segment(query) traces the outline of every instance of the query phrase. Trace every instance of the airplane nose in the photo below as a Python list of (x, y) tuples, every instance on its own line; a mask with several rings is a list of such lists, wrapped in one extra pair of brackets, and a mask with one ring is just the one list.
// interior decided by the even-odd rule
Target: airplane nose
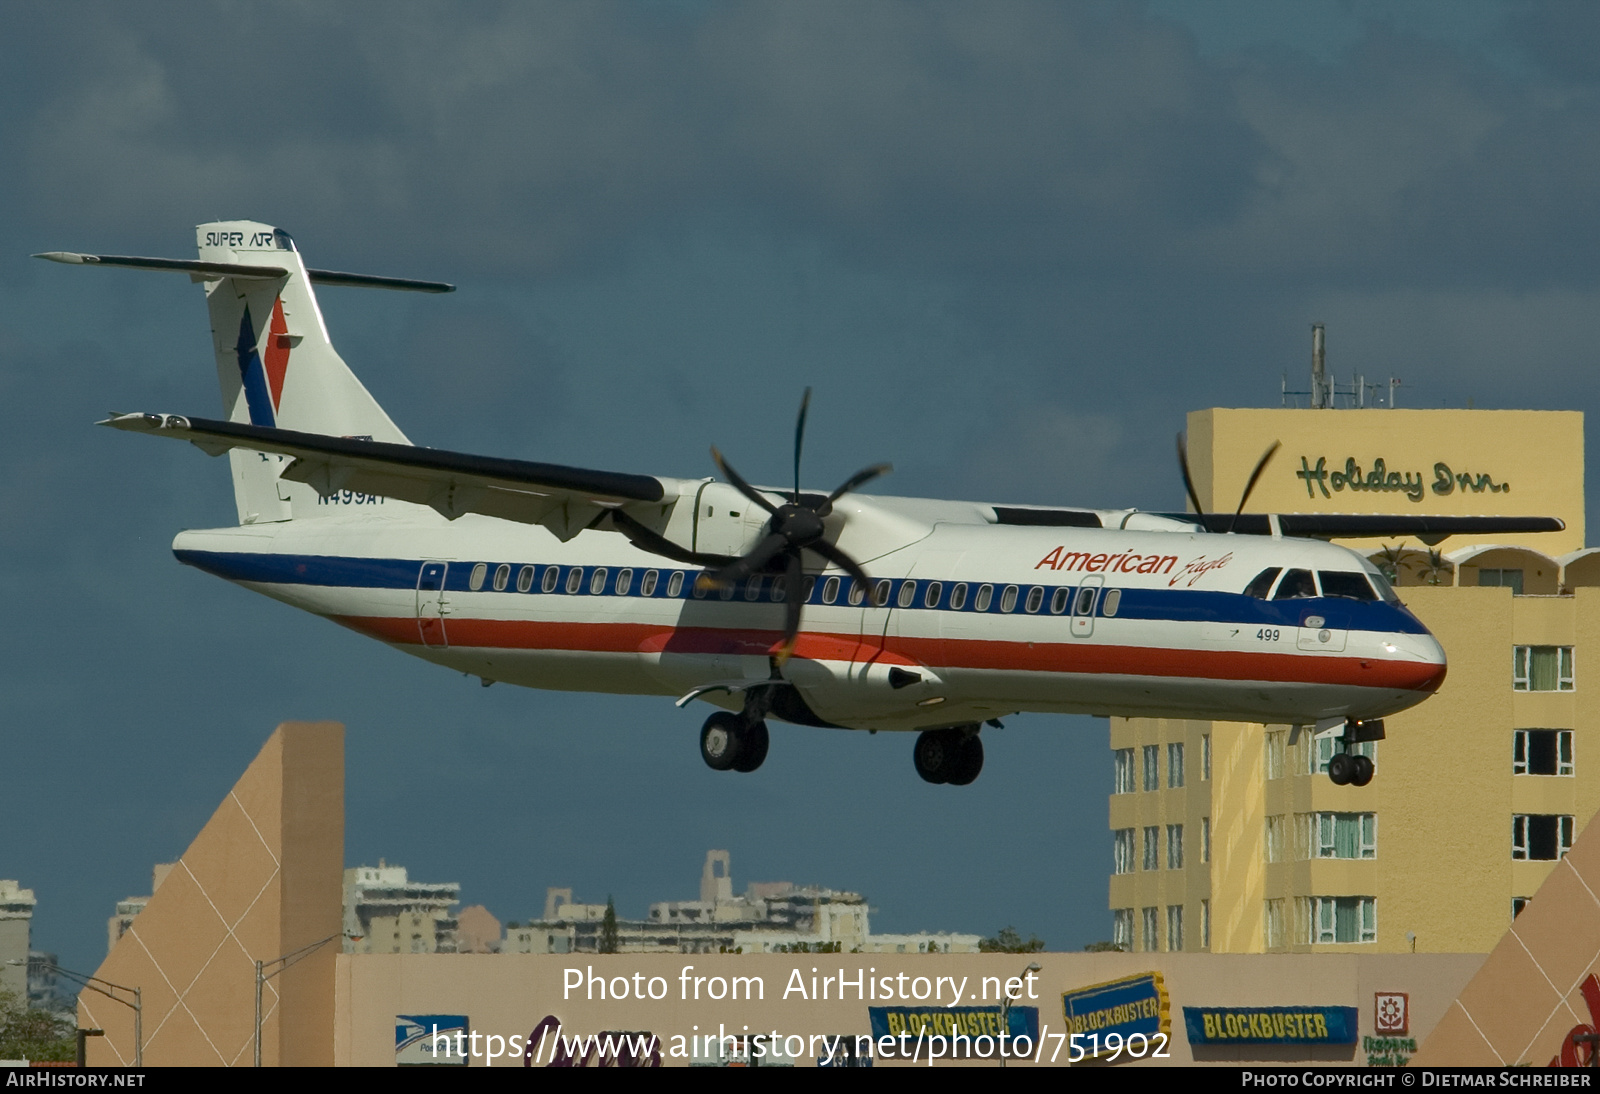
[(1431, 633), (1392, 635), (1384, 644), (1393, 661), (1410, 669), (1406, 676), (1405, 685), (1408, 689), (1432, 693), (1441, 686), (1447, 674), (1447, 660), (1444, 649)]

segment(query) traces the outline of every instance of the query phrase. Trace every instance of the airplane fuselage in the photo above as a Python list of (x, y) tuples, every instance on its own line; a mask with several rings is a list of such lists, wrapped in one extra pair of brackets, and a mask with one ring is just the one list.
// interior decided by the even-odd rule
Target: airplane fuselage
[[(863, 591), (844, 573), (808, 564), (804, 622), (791, 659), (776, 665), (785, 608), (773, 574), (715, 590), (696, 581), (703, 568), (671, 563), (605, 531), (585, 531), (564, 542), (543, 528), (469, 514), (451, 522), (424, 508), (393, 502), (320, 518), (179, 534), (173, 547), (180, 560), (356, 630), (423, 659), (491, 681), (548, 689), (676, 695), (724, 683), (702, 697), (738, 710), (740, 686), (776, 678), (794, 686), (806, 709), (788, 718), (857, 729), (916, 730), (973, 723), (1020, 711), (1205, 718), (1304, 725), (1332, 718), (1374, 719), (1414, 706), (1435, 690), (1445, 674), (1444, 651), (1358, 554), (1320, 541), (1162, 531), (1003, 526), (907, 518), (888, 497), (854, 500), (853, 525), (899, 520), (902, 544), (857, 550), (874, 583)], [(1367, 599), (1320, 595), (1331, 580), (1293, 597), (1245, 587), (1271, 569), (1364, 576), (1373, 590)]]

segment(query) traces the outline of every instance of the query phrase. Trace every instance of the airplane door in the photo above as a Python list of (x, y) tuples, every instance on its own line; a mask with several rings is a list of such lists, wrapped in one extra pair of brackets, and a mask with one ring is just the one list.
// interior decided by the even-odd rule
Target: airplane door
[(416, 599), (416, 609), (421, 640), (424, 646), (435, 648), (444, 648), (448, 647), (445, 619), (450, 610), (445, 590), (448, 562), (424, 562), (419, 572)]
[(1071, 634), (1076, 637), (1089, 637), (1093, 634), (1094, 617), (1104, 582), (1103, 575), (1086, 575), (1074, 597), (1071, 624)]

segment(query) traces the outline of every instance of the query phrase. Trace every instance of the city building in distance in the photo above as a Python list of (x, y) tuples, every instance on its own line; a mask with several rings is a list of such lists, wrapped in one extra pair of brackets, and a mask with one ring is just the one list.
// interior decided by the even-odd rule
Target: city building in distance
[(36, 900), (33, 890), (22, 888), (15, 879), (0, 879), (0, 989), (14, 994), (18, 1000), (26, 999), (28, 991), (28, 975), (27, 962), (30, 954), (31, 922)]
[[(751, 883), (742, 895), (734, 896), (729, 852), (711, 849), (702, 870), (699, 900), (655, 902), (644, 920), (615, 919), (616, 952), (743, 953), (853, 952), (858, 953), (978, 953), (978, 934), (928, 933), (875, 935), (870, 930), (868, 906), (861, 894), (782, 882)], [(543, 916), (524, 925), (510, 923), (501, 952), (518, 953), (601, 952), (607, 905), (573, 903), (571, 888), (549, 889)]]
[(1376, 763), (1369, 786), (1334, 785), (1325, 773), (1336, 742), (1285, 726), (1142, 718), (1111, 718), (1114, 782), (1109, 808), (1114, 852), (1109, 894), (1114, 940), (1124, 949), (1141, 951), (1282, 952), (1488, 952), (1600, 807), (1600, 712), (1584, 699), (1599, 694), (1600, 642), (1600, 548), (1585, 548), (1583, 417), (1576, 412), (1335, 408), (1327, 385), (1318, 409), (1207, 409), (1188, 416), (1189, 449), (1197, 494), (1208, 511), (1232, 511), (1255, 462), (1274, 439), (1284, 444), (1250, 499), (1247, 511), (1555, 516), (1566, 521), (1566, 532), (1420, 541), (1340, 541), (1373, 560), (1447, 651), (1449, 674), (1435, 697), (1386, 721), (1386, 738), (1356, 746)]
[(409, 880), (405, 866), (388, 866), (381, 857), (377, 867), (359, 866), (344, 870), (343, 902), (344, 950), (355, 953), (455, 953), (457, 921), (449, 909), (459, 902), (460, 883), (426, 883)]

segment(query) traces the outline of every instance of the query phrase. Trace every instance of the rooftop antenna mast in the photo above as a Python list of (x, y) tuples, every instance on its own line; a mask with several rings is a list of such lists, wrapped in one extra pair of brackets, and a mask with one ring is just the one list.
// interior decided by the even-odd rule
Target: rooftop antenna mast
[(1313, 323), (1312, 327), (1313, 341), (1311, 390), (1310, 395), (1310, 404), (1313, 409), (1329, 408), (1332, 404), (1325, 369), (1325, 329), (1323, 323)]

